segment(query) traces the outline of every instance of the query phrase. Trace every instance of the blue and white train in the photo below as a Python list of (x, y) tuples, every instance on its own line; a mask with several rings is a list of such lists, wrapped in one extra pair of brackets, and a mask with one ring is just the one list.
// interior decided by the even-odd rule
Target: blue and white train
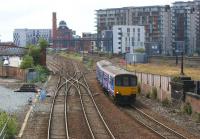
[(115, 66), (110, 62), (105, 60), (103, 60), (98, 62), (97, 61), (96, 70), (96, 75), (98, 80), (103, 87), (105, 89), (108, 91), (109, 95), (113, 97), (115, 102), (119, 104), (128, 104), (133, 103), (136, 97), (137, 91), (138, 93), (137, 82), (137, 76), (125, 70)]

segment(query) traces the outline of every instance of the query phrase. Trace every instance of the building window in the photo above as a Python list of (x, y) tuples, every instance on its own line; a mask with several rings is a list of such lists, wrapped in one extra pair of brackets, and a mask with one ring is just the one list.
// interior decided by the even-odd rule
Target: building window
[(117, 34), (122, 36), (122, 32), (120, 32)]
[(130, 53), (130, 47), (126, 47), (125, 50), (126, 52)]
[(138, 41), (140, 41), (140, 33), (138, 33)]
[(138, 28), (138, 33), (140, 33), (140, 28)]
[(134, 46), (134, 37), (132, 37), (132, 46)]
[(133, 34), (135, 34), (135, 28), (133, 28)]

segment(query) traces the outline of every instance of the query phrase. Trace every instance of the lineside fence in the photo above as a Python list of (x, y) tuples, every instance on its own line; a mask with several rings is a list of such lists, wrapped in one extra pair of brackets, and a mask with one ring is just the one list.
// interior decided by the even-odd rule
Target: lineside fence
[(5, 139), (7, 134), (7, 130), (9, 118), (4, 124), (2, 128), (0, 130), (0, 139)]
[(0, 69), (0, 77), (8, 77), (17, 79), (25, 81), (26, 80), (26, 76), (27, 72), (26, 70), (15, 67), (5, 66), (1, 66)]
[[(166, 98), (171, 99), (171, 88), (170, 81), (171, 83), (171, 78), (170, 76), (166, 76), (155, 74), (139, 72), (130, 70), (129, 71), (134, 73), (138, 78), (138, 82), (140, 83), (141, 87), (141, 93), (145, 95), (149, 93), (151, 93), (152, 89), (155, 88), (157, 89), (157, 98), (162, 101), (163, 100)], [(127, 69), (127, 64), (124, 60), (122, 60), (118, 63), (122, 68)]]
[(157, 95), (158, 99), (162, 101), (163, 99), (167, 98), (171, 99), (171, 87), (170, 83), (171, 81), (171, 77), (167, 76), (159, 75), (148, 73), (138, 72), (134, 71), (133, 73), (138, 76), (138, 81), (141, 85), (142, 89), (142, 93), (145, 93), (146, 94), (151, 92), (152, 88), (156, 88), (157, 90)]

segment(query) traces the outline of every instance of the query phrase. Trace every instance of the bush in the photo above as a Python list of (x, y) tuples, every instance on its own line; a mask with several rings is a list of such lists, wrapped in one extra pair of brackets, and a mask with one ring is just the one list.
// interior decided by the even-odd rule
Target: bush
[(7, 126), (6, 132), (7, 134), (6, 138), (13, 138), (16, 133), (17, 127), (16, 118), (12, 117), (9, 117), (7, 113), (3, 112), (0, 112), (0, 128), (1, 130), (7, 120), (9, 119)]
[(17, 128), (16, 117), (15, 119), (14, 117), (10, 119), (8, 123), (7, 136), (9, 138), (15, 137), (14, 136), (17, 132)]
[(31, 68), (32, 68), (34, 64), (33, 57), (28, 55), (24, 56), (20, 66), (20, 68), (24, 69)]
[(151, 98), (156, 99), (157, 97), (157, 89), (158, 88), (154, 87), (153, 86), (151, 94)]
[(195, 112), (192, 116), (194, 120), (196, 123), (200, 123), (200, 113)]
[(179, 76), (174, 76), (173, 78), (172, 76), (172, 81), (175, 82), (181, 82), (181, 80)]
[(187, 103), (183, 105), (183, 107), (182, 111), (187, 114), (190, 115), (192, 114), (192, 108), (190, 104), (191, 103)]
[(33, 80), (32, 79), (32, 83), (39, 82), (45, 82), (46, 81), (49, 74), (49, 72), (47, 68), (40, 65), (38, 65), (34, 67), (35, 71), (38, 73), (38, 77)]
[(146, 98), (150, 98), (150, 94), (152, 93), (148, 92), (146, 95)]
[(169, 106), (170, 103), (168, 98), (165, 98), (162, 102), (162, 106), (166, 107)]
[(138, 83), (138, 92), (140, 95), (141, 91), (141, 85), (142, 84)]

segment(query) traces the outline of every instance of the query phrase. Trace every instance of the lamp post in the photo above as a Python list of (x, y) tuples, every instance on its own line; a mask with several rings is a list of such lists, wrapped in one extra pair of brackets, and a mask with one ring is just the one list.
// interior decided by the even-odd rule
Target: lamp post
[(175, 50), (176, 60), (176, 67), (178, 64), (178, 50)]

